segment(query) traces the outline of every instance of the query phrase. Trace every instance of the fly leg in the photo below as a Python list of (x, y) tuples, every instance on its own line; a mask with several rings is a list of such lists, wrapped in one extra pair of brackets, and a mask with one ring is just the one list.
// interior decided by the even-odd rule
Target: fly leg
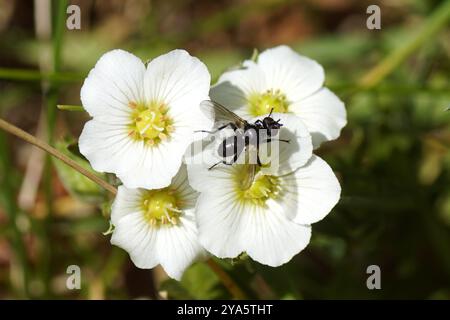
[(229, 163), (224, 160), (222, 161), (220, 161), (216, 163), (210, 167), (209, 166), (208, 170), (212, 170), (214, 168), (218, 165), (220, 164), (229, 165), (229, 166), (233, 165), (233, 162), (231, 162)]
[(219, 127), (215, 130), (214, 131), (202, 130), (198, 130), (194, 131), (195, 133), (198, 132), (204, 132), (208, 133), (213, 134), (226, 128), (227, 127), (229, 127), (235, 130), (237, 129), (236, 125), (232, 122), (230, 122), (226, 124)]
[(229, 165), (227, 166), (232, 166), (236, 161), (235, 157), (236, 159), (237, 157), (235, 156), (231, 162), (228, 162), (224, 160), (220, 161), (216, 163), (210, 167), (209, 166), (208, 170), (212, 170), (215, 167), (220, 164)]
[(259, 151), (257, 154), (257, 162), (258, 166), (260, 166), (261, 168), (262, 164), (259, 156)]
[(290, 140), (283, 139), (279, 139), (269, 138), (264, 141), (262, 142), (267, 143), (268, 143), (272, 141), (278, 141), (288, 143), (290, 143)]
[[(261, 142), (264, 143), (268, 143), (272, 141), (279, 141), (287, 143), (290, 143), (290, 140), (283, 139), (279, 139), (271, 138), (272, 137), (268, 138), (265, 140)], [(259, 155), (259, 150), (258, 148), (257, 157), (257, 163), (259, 166), (263, 166), (262, 165)]]
[(236, 152), (235, 153), (232, 160), (229, 162), (225, 161), (227, 160), (222, 160), (216, 163), (210, 167), (209, 166), (208, 170), (212, 170), (215, 167), (220, 164), (222, 164), (230, 166), (234, 164), (237, 160), (239, 156), (240, 153)]

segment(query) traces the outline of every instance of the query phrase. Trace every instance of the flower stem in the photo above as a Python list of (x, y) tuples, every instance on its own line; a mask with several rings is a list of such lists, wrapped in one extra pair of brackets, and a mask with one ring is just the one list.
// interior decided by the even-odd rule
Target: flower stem
[(117, 193), (117, 189), (102, 179), (92, 173), (81, 166), (75, 161), (63, 154), (59, 151), (43, 141), (38, 139), (35, 137), (15, 126), (0, 118), (0, 129), (10, 133), (20, 138), (29, 143), (30, 143), (43, 150), (62, 161), (88, 178), (114, 195)]
[(450, 17), (450, 1), (444, 1), (439, 7), (435, 9), (432, 15), (426, 21), (421, 30), (417, 33), (413, 31), (414, 35), (391, 53), (372, 69), (361, 79), (360, 84), (361, 88), (370, 88), (375, 86), (379, 83), (424, 43), (429, 40), (434, 38), (434, 37), (442, 28), (446, 26), (447, 22)]
[(216, 274), (219, 277), (223, 284), (232, 295), (234, 298), (239, 299), (247, 299), (246, 295), (240, 288), (232, 278), (224, 271), (222, 267), (218, 264), (211, 258), (206, 261), (207, 264)]
[(0, 79), (22, 81), (40, 81), (44, 80), (53, 83), (66, 83), (79, 82), (86, 78), (84, 74), (69, 73), (53, 72), (42, 72), (38, 70), (26, 69), (18, 69), (4, 68), (0, 68)]
[(86, 110), (81, 106), (77, 105), (57, 105), (57, 107), (59, 110), (68, 111), (75, 111), (82, 112)]

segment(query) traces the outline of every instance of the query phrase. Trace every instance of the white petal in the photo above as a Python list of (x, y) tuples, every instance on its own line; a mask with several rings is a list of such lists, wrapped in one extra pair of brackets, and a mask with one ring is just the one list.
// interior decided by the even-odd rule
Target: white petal
[(282, 181), (283, 195), (279, 202), (280, 205), (294, 222), (302, 224), (311, 224), (321, 220), (327, 215), (338, 202), (340, 197), (341, 189), (339, 182), (331, 169), (326, 162), (314, 154), (308, 164), (291, 174), (281, 177)]
[(278, 89), (282, 92), (287, 95), (287, 99), (292, 102), (297, 101), (310, 95), (322, 87), (324, 80), (324, 72), (322, 67), (316, 61), (300, 55), (287, 46), (280, 46), (263, 51), (259, 56), (257, 64), (262, 70), (265, 76), (267, 89)]
[(202, 254), (203, 250), (198, 241), (197, 234), (197, 230), (194, 218), (193, 213), (184, 215), (180, 220), (180, 224), (176, 226), (166, 227), (161, 227), (158, 232), (158, 237), (157, 250), (161, 265), (169, 276), (178, 280), (180, 279), (185, 269), (189, 266)]
[(198, 59), (189, 55), (185, 50), (174, 50), (166, 54), (160, 56), (151, 61), (146, 70), (144, 83), (146, 99), (149, 101), (161, 101), (167, 104), (169, 108), (168, 115), (174, 122), (173, 126), (177, 135), (187, 140), (190, 139), (194, 131), (199, 130), (210, 130), (213, 125), (212, 119), (210, 119), (201, 111), (200, 106), (201, 101), (209, 99), (210, 75), (206, 66)]
[(138, 102), (143, 100), (143, 83), (145, 67), (141, 60), (132, 54), (122, 50), (113, 50), (104, 54), (98, 61), (85, 80), (81, 90), (81, 99), (83, 106), (92, 117), (101, 117), (105, 115), (111, 115), (122, 119), (127, 118), (130, 111), (128, 104), (131, 101)]
[(180, 141), (173, 139), (169, 142), (163, 142), (155, 146), (150, 147), (140, 143), (135, 143), (132, 151), (124, 155), (124, 159), (128, 162), (128, 167), (124, 170), (116, 171), (117, 175), (126, 186), (130, 188), (161, 189), (168, 186), (175, 175), (181, 166), (184, 150), (187, 146), (184, 140)]
[(110, 172), (114, 173), (127, 169), (127, 157), (133, 156), (133, 152), (136, 142), (131, 139), (128, 135), (128, 130), (126, 125), (102, 122), (96, 119), (92, 119), (86, 123), (80, 136), (79, 141), (79, 145), (80, 151), (89, 161), (94, 170), (101, 172)]
[(309, 242), (310, 236), (310, 227), (295, 223), (287, 218), (278, 204), (274, 202), (270, 204), (267, 210), (240, 202), (236, 202), (232, 195), (225, 190), (222, 194), (218, 193), (202, 193), (198, 200), (196, 208), (200, 242), (206, 250), (220, 258), (233, 258), (246, 251), (251, 258), (261, 263), (271, 266), (278, 266), (289, 261), (293, 256), (303, 250)]
[(347, 124), (346, 115), (346, 110), (344, 104), (336, 95), (326, 88), (322, 88), (321, 90), (306, 98), (291, 105), (289, 109), (301, 118), (311, 133), (313, 141), (314, 148), (317, 148), (321, 142), (326, 141), (333, 140), (339, 137), (341, 129)]
[(117, 195), (112, 205), (111, 216), (111, 221), (114, 225), (118, 224), (120, 219), (125, 216), (132, 213), (137, 212), (141, 210), (141, 204), (143, 189), (130, 189), (123, 186), (119, 186)]
[(247, 254), (254, 260), (273, 267), (279, 266), (291, 260), (293, 256), (297, 254), (307, 246), (310, 240), (311, 234), (311, 226), (297, 224), (286, 218), (281, 208), (274, 203), (269, 203), (269, 207), (265, 210), (260, 207), (253, 207), (253, 210), (245, 213), (244, 216), (246, 226), (245, 231), (241, 240)]
[[(259, 153), (262, 163), (272, 165), (263, 167), (261, 171), (267, 173), (281, 175), (291, 172), (302, 166), (311, 158), (312, 152), (312, 146), (311, 137), (307, 129), (302, 120), (293, 114), (279, 113), (274, 113), (272, 116), (273, 119), (278, 120), (283, 124), (278, 135), (274, 137), (270, 145), (261, 143), (259, 146)], [(254, 122), (258, 119), (263, 119), (264, 116), (252, 119), (251, 121)], [(277, 139), (288, 140), (289, 143), (277, 140)], [(269, 146), (272, 153), (268, 154)]]
[(265, 90), (266, 86), (265, 76), (261, 69), (252, 61), (245, 61), (242, 69), (228, 71), (221, 75), (216, 85), (212, 86), (210, 92), (210, 96), (212, 100), (216, 101), (237, 113), (244, 118), (252, 117), (246, 108), (242, 108), (247, 105), (247, 100), (248, 96)]
[(173, 115), (176, 113), (190, 112), (192, 107), (200, 112), (199, 105), (201, 101), (208, 99), (208, 95), (210, 84), (210, 75), (205, 65), (198, 59), (189, 55), (185, 50), (173, 50), (152, 60), (148, 65), (145, 74), (144, 84), (145, 94), (147, 101), (162, 101), (169, 105)]
[(159, 259), (156, 251), (158, 236), (158, 229), (150, 227), (144, 218), (142, 212), (133, 212), (119, 219), (119, 221), (115, 224), (115, 228), (111, 239), (111, 243), (122, 248), (128, 252), (134, 264), (139, 268), (147, 269), (152, 268), (159, 264)]
[(244, 231), (245, 226), (242, 222), (243, 214), (243, 208), (241, 204), (236, 202), (232, 193), (224, 189), (222, 194), (218, 193), (201, 193), (198, 199), (196, 208), (197, 222), (199, 234), (199, 239), (202, 246), (208, 251), (220, 258), (231, 258), (235, 257), (245, 250), (240, 239)]
[[(198, 194), (189, 184), (186, 165), (183, 164), (177, 174), (173, 179), (171, 185), (170, 184), (171, 189), (176, 190), (177, 196), (182, 204), (181, 205), (181, 209), (192, 209), (195, 207), (198, 196)], [(188, 211), (187, 215), (191, 213)]]
[(237, 170), (237, 165), (232, 166), (220, 165), (217, 166), (213, 169), (209, 170), (209, 164), (190, 164), (187, 166), (188, 170), (189, 184), (196, 190), (200, 192), (224, 192), (220, 190), (233, 190), (234, 186), (233, 179), (234, 173), (233, 175), (234, 170)]

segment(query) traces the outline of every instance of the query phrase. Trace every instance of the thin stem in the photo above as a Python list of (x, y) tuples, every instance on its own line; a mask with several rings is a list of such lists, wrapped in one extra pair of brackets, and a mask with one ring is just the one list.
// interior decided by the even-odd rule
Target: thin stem
[(81, 166), (76, 162), (49, 145), (43, 141), (38, 139), (19, 128), (11, 124), (0, 118), (0, 128), (20, 138), (29, 143), (30, 143), (43, 150), (62, 161), (88, 178), (103, 188), (115, 195), (117, 194), (117, 189), (105, 181)]
[(415, 35), (407, 41), (401, 43), (403, 44), (391, 53), (372, 69), (361, 79), (360, 84), (361, 88), (370, 88), (378, 84), (409, 56), (421, 46), (422, 44), (431, 39), (444, 27), (445, 27), (447, 22), (450, 17), (450, 1), (444, 1), (439, 7), (435, 9), (433, 13), (426, 21), (421, 30), (417, 33), (413, 31)]
[(232, 295), (234, 298), (239, 299), (247, 299), (246, 295), (240, 288), (232, 278), (224, 271), (222, 267), (218, 264), (211, 258), (206, 261), (207, 264), (216, 274), (219, 277), (223, 284)]
[(0, 68), (0, 79), (10, 80), (27, 81), (46, 81), (58, 83), (69, 83), (82, 81), (86, 76), (82, 74), (70, 73), (66, 73), (42, 72), (38, 70), (20, 69)]
[(68, 111), (77, 111), (82, 112), (86, 110), (81, 106), (77, 105), (57, 105), (57, 107), (59, 110)]

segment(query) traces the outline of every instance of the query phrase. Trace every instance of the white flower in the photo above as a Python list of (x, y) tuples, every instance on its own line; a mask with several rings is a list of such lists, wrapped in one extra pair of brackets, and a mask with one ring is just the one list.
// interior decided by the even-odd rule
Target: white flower
[(137, 267), (148, 269), (160, 264), (169, 276), (176, 279), (180, 279), (185, 269), (198, 257), (202, 254), (203, 250), (198, 243), (194, 212), (195, 203), (198, 195), (188, 184), (185, 165), (173, 179), (171, 185), (165, 188), (156, 190), (134, 189), (129, 189), (123, 186), (119, 187), (118, 193), (112, 207), (111, 221), (115, 228), (111, 239), (111, 243), (120, 247), (128, 252), (133, 262)]
[(324, 80), (324, 72), (322, 67), (315, 61), (298, 54), (286, 46), (280, 46), (261, 52), (256, 62), (248, 60), (244, 61), (242, 69), (225, 72), (219, 79), (217, 84), (211, 88), (210, 96), (214, 100), (226, 106), (245, 118), (268, 114), (273, 107), (275, 112), (292, 112), (302, 119), (312, 136), (313, 145), (316, 149), (321, 142), (336, 139), (339, 135), (341, 130), (346, 124), (346, 112), (343, 102), (333, 93), (323, 86)]
[(122, 50), (113, 50), (103, 55), (88, 75), (81, 90), (81, 100), (84, 107), (93, 119), (86, 123), (79, 140), (80, 151), (90, 162), (93, 168), (98, 171), (115, 173), (128, 188), (141, 188), (153, 189), (167, 186), (180, 167), (184, 151), (191, 142), (193, 130), (208, 130), (214, 124), (200, 111), (199, 103), (208, 97), (210, 76), (206, 67), (201, 61), (182, 50), (175, 50), (160, 56), (149, 62), (147, 66), (137, 57)]
[[(320, 220), (328, 214), (338, 201), (340, 196), (340, 185), (330, 167), (320, 158), (313, 155), (306, 165), (290, 173), (282, 175), (267, 174), (261, 169), (256, 175), (252, 186), (244, 191), (242, 184), (248, 173), (248, 165), (219, 166), (211, 170), (201, 165), (188, 165), (189, 180), (192, 187), (200, 192), (196, 208), (200, 244), (209, 252), (221, 258), (234, 258), (244, 251), (253, 259), (263, 264), (275, 267), (284, 264), (308, 245), (311, 234), (311, 224)], [(284, 161), (280, 166), (290, 165)]]

